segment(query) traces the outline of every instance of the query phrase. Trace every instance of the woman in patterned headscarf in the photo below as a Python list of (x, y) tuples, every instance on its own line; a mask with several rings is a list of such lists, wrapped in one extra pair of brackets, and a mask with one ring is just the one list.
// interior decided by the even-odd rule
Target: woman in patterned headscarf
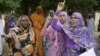
[(33, 26), (35, 30), (37, 43), (38, 45), (37, 44), (38, 48), (38, 55), (40, 56), (44, 56), (44, 50), (42, 36), (40, 34), (43, 26), (44, 24), (44, 17), (43, 10), (41, 6), (39, 6), (36, 8), (36, 12), (31, 15), (32, 26)]
[(29, 16), (24, 15), (19, 18), (17, 27), (11, 29), (11, 35), (14, 39), (15, 43), (13, 51), (14, 51), (14, 55), (18, 54), (17, 53), (21, 55), (22, 52), (22, 55), (26, 56), (31, 55), (31, 56), (36, 55), (37, 55), (37, 50), (36, 46), (37, 48), (35, 37), (35, 33), (33, 27), (32, 28), (31, 23), (28, 17)]

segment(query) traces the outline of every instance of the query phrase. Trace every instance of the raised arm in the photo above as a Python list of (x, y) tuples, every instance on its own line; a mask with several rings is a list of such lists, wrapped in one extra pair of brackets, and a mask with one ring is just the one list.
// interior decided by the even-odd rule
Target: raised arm
[(46, 27), (45, 25), (41, 31), (41, 35), (43, 36), (47, 36), (49, 32), (47, 29), (47, 25)]
[(51, 18), (49, 14), (44, 25), (43, 29), (41, 31), (41, 35), (43, 36), (47, 36), (48, 35), (50, 31), (49, 26), (51, 25), (49, 25), (52, 19), (52, 16)]

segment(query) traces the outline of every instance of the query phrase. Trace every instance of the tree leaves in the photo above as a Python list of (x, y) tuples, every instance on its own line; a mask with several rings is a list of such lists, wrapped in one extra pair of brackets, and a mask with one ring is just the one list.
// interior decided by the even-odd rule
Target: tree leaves
[(21, 0), (0, 0), (0, 8), (2, 12), (10, 11), (11, 10), (15, 10), (20, 7), (20, 4)]
[[(35, 7), (38, 6), (40, 4), (44, 7), (47, 12), (48, 10), (52, 9), (56, 10), (57, 6), (57, 5), (60, 1), (64, 1), (62, 0), (0, 0), (0, 11), (3, 12), (13, 10), (17, 11), (15, 10), (25, 12), (27, 13), (28, 8), (31, 7), (33, 11), (37, 8)], [(72, 12), (77, 11), (78, 11), (85, 15), (86, 14), (92, 13), (94, 11), (100, 11), (100, 0), (66, 0), (66, 6), (64, 7), (66, 7), (68, 11), (74, 11)]]

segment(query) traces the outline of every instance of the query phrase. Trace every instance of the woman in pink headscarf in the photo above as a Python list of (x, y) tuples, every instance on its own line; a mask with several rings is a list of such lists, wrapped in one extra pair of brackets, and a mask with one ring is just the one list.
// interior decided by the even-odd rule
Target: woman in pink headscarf
[[(48, 16), (48, 18), (42, 30), (42, 35), (47, 37), (48, 41), (48, 55), (46, 56), (66, 56), (66, 52), (65, 43), (65, 38), (62, 38), (60, 32), (59, 32), (55, 30), (51, 27), (51, 23), (53, 19), (53, 17)], [(60, 2), (58, 5), (58, 8), (56, 9), (61, 10), (63, 9), (59, 7), (60, 5), (62, 8), (63, 2)], [(67, 13), (66, 12), (62, 12), (65, 16), (66, 19), (67, 17)], [(58, 24), (60, 24), (59, 21)], [(56, 16), (56, 13), (55, 14)]]
[(58, 51), (57, 38), (57, 31), (56, 31), (51, 27), (50, 22), (52, 21), (53, 17), (53, 15), (52, 17), (50, 13), (47, 18), (44, 26), (41, 32), (42, 36), (46, 36), (43, 38), (46, 38), (48, 43), (47, 49), (48, 48), (47, 52), (47, 56), (58, 56), (57, 53), (58, 55), (57, 51)]

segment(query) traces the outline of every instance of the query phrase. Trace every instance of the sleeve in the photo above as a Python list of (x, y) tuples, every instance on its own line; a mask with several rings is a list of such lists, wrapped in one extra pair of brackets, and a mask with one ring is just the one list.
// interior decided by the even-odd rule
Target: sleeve
[(88, 45), (89, 48), (96, 47), (97, 44), (96, 43), (94, 36), (91, 31), (88, 30), (90, 29), (87, 29), (86, 34), (86, 38)]
[(51, 23), (51, 27), (57, 31), (59, 32), (63, 32), (63, 30), (61, 26), (59, 25), (57, 25), (57, 21), (58, 23), (57, 19), (53, 19)]
[(41, 35), (43, 36), (47, 36), (49, 32), (50, 31), (48, 31), (46, 26), (45, 25), (41, 31)]

